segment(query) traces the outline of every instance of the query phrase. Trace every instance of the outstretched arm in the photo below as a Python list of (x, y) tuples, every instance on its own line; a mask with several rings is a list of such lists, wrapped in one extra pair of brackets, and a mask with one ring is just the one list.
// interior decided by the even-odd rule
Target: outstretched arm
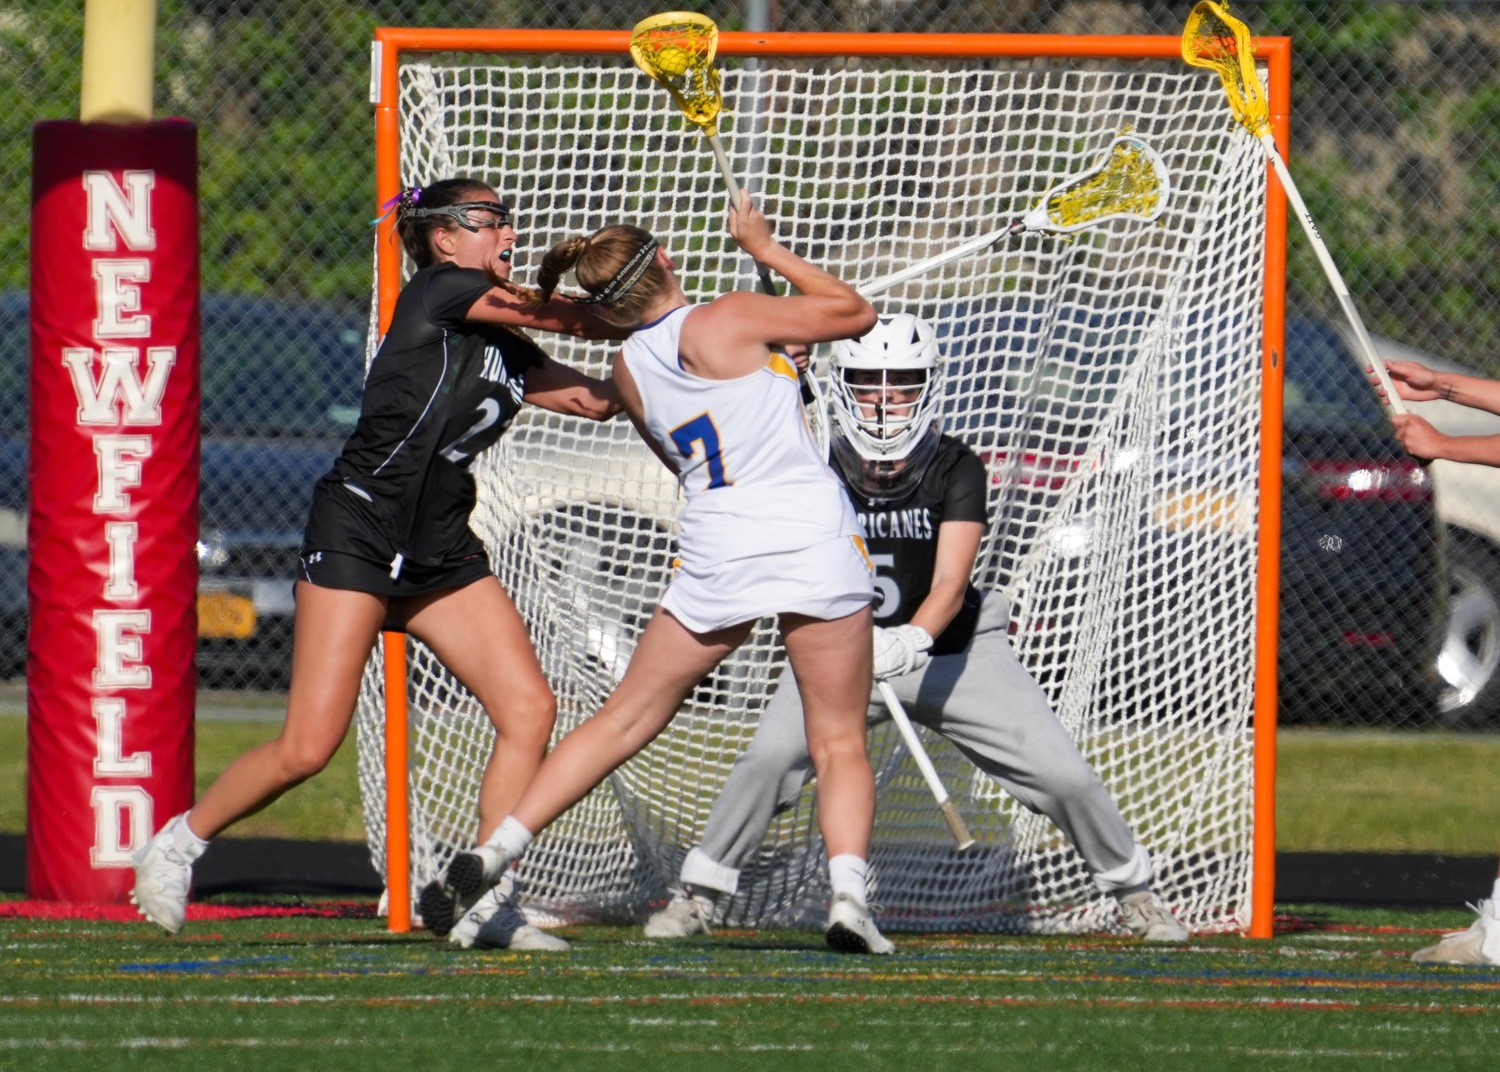
[(565, 334), (592, 340), (622, 340), (630, 335), (630, 331), (608, 323), (596, 315), (592, 306), (563, 297), (555, 297), (545, 302), (533, 303), (522, 294), (500, 287), (495, 287), (479, 297), (467, 312), (466, 319), (470, 320)]
[(696, 374), (722, 378), (744, 375), (765, 364), (769, 347), (795, 343), (811, 343), (856, 337), (868, 331), (876, 321), (875, 309), (853, 287), (781, 246), (771, 234), (769, 224), (746, 190), (741, 192), (741, 206), (729, 216), (729, 231), (743, 250), (761, 264), (781, 274), (800, 293), (779, 297), (747, 291), (731, 292), (693, 311), (685, 322), (679, 344), (684, 367)]
[(1500, 466), (1500, 435), (1482, 435), (1452, 436), (1441, 433), (1426, 420), (1414, 414), (1404, 414), (1392, 417), (1398, 440), (1406, 451), (1415, 457), (1425, 459), (1440, 459)]
[(1406, 401), (1428, 401), (1440, 399), (1469, 407), (1500, 414), (1500, 381), (1456, 373), (1440, 372), (1414, 361), (1390, 361), (1385, 364), (1399, 396)]
[(623, 408), (620, 394), (613, 379), (595, 379), (546, 355), (540, 365), (526, 372), (526, 401), (550, 411), (603, 421), (617, 415)]

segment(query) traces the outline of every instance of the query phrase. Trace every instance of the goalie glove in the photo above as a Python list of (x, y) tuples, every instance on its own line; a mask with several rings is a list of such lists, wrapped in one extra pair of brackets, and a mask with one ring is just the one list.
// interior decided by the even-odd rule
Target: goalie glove
[(926, 653), (932, 647), (933, 639), (925, 630), (915, 625), (908, 624), (886, 628), (875, 626), (873, 637), (874, 647), (874, 678), (881, 681), (911, 673), (925, 666), (931, 657)]

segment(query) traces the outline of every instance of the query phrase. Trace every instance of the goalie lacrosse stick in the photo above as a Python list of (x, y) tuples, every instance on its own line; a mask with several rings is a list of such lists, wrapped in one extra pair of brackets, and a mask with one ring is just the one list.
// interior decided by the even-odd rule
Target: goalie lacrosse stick
[(1269, 123), (1269, 105), (1254, 65), (1253, 46), (1248, 26), (1230, 15), (1226, 7), (1211, 0), (1201, 0), (1192, 10), (1185, 25), (1181, 43), (1181, 55), (1188, 64), (1218, 72), (1235, 119), (1259, 140), (1336, 296), (1353, 333), (1359, 355), (1374, 372), (1393, 414), (1407, 412), (1352, 300), (1352, 296), (1278, 150)]
[[(642, 19), (632, 30), (629, 49), (636, 67), (666, 89), (690, 123), (697, 126), (711, 147), (729, 195), (731, 209), (737, 211), (740, 199), (740, 189), (718, 134), (718, 118), (723, 106), (719, 76), (713, 65), (717, 47), (718, 26), (707, 16), (689, 12), (668, 12)], [(829, 456), (828, 421), (822, 388), (810, 371), (800, 374), (809, 428), (825, 460)], [(760, 286), (765, 293), (775, 296), (778, 292), (768, 268), (757, 263)]]
[(960, 852), (969, 849), (975, 842), (953, 803), (914, 729), (904, 708), (887, 681), (877, 681), (877, 688), (911, 756), (916, 763), (935, 799)]
[(1030, 211), (1006, 227), (968, 241), (949, 250), (858, 286), (859, 292), (868, 298), (955, 260), (998, 247), (1002, 241), (1028, 233), (1068, 234), (1119, 218), (1151, 222), (1161, 217), (1171, 196), (1171, 177), (1159, 153), (1146, 140), (1134, 135), (1120, 135), (1111, 142), (1097, 166), (1068, 179), (1048, 191)]

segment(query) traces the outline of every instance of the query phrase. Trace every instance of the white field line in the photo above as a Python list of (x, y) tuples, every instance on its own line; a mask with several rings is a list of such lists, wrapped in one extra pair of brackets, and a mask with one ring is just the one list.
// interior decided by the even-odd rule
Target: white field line
[[(644, 1044), (564, 1042), (555, 1039), (532, 1040), (506, 1035), (507, 1049), (564, 1053), (630, 1053), (634, 1052), (707, 1053), (849, 1052), (896, 1053), (927, 1052), (956, 1054), (1003, 1053), (1055, 1055), (1096, 1051), (1091, 1044), (1045, 1043), (1003, 1043), (992, 1040), (977, 1040), (972, 1044), (892, 1044), (863, 1042), (825, 1046), (814, 1043), (768, 1043), (751, 1045), (701, 1042), (663, 1043), (654, 1039)], [(250, 1037), (194, 1039), (175, 1037), (146, 1037), (101, 1041), (70, 1039), (0, 1039), (0, 1051), (174, 1050), (231, 1048), (324, 1049), (330, 1046), (352, 1047), (359, 1044), (348, 1038), (322, 1036), (304, 1039)], [(1246, 1056), (1264, 1058), (1311, 1058), (1400, 1059), (1410, 1056), (1408, 1051), (1374, 1049), (1222, 1046), (1184, 1044), (1139, 1046), (1140, 1051), (1156, 1053)], [(1445, 1052), (1452, 1059), (1491, 1056), (1490, 1048), (1466, 1047)]]
[(295, 1006), (304, 1004), (370, 1006), (438, 1005), (459, 1004), (492, 1007), (549, 1005), (587, 1007), (683, 1004), (710, 1005), (793, 1002), (809, 1005), (848, 1003), (863, 1006), (927, 1004), (1026, 1007), (1059, 1006), (1233, 1008), (1268, 1006), (1309, 1010), (1352, 1011), (1369, 1004), (1384, 1011), (1494, 1013), (1494, 1005), (1440, 1005), (1417, 996), (1401, 1002), (1376, 993), (1366, 997), (1296, 997), (1281, 995), (1202, 997), (1167, 997), (1100, 995), (1096, 993), (1072, 992), (1045, 996), (1011, 995), (988, 998), (957, 995), (914, 998), (910, 995), (859, 992), (806, 995), (794, 998), (783, 991), (704, 995), (673, 993), (586, 996), (538, 993), (529, 995), (453, 994), (404, 994), (379, 997), (364, 995), (180, 995), (174, 996), (90, 994), (35, 996), (0, 995), (0, 1007), (22, 1008), (129, 1005), (152, 1006)]

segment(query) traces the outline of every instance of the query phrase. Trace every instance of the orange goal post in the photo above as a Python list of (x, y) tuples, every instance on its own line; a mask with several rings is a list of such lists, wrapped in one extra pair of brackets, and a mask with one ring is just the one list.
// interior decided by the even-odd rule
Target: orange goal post
[[(1069, 234), (1027, 232), (904, 281), (873, 299), (883, 311), (914, 311), (937, 324), (946, 362), (945, 429), (969, 442), (990, 469), (990, 521), (974, 582), (1010, 600), (1012, 644), (1156, 861), (1156, 888), (1195, 932), (1272, 933), (1285, 202), (1256, 140), (1236, 124), (1215, 74), (1183, 64), (1178, 37), (722, 33), (717, 44), (724, 99), (719, 131), (735, 176), (758, 196), (782, 241), (855, 284), (883, 277), (1021, 219), (1052, 188), (1089, 170), (1121, 134), (1149, 144), (1171, 175), (1170, 203), (1154, 222), (1114, 218)], [(755, 286), (755, 268), (724, 236), (725, 189), (713, 156), (664, 91), (631, 64), (628, 32), (378, 29), (375, 34), (376, 204), (408, 185), (464, 174), (492, 184), (519, 217), (515, 279), (527, 283), (551, 243), (620, 220), (656, 233), (680, 265), (691, 298)], [(472, 522), (524, 617), (559, 702), (558, 735), (592, 714), (618, 680), (671, 571), (677, 485), (622, 420), (598, 425), (529, 409), (475, 467), (481, 497)], [(540, 837), (520, 872), (528, 914), (540, 923), (635, 920), (666, 895), (785, 663), (769, 620), (694, 693), (667, 731)], [(899, 734), (885, 722), (869, 738), (879, 795), (872, 868), (884, 929), (1078, 932), (1118, 929), (1113, 900), (1096, 889), (1071, 844), (933, 733), (918, 731), (978, 844), (960, 856)], [(370, 852), (387, 877), (391, 928), (409, 926), (411, 894), (475, 839), (477, 783), (494, 734), (482, 709), (417, 641), (394, 634), (371, 661), (357, 714), (360, 775)], [(774, 822), (721, 913), (727, 925), (805, 924), (821, 918), (828, 894), (810, 788)], [(1277, 142), (1286, 149), (1290, 42), (1270, 37), (1255, 44)], [(388, 220), (376, 232), (372, 325), (384, 329), (407, 271)], [(541, 342), (560, 359), (599, 374), (613, 348), (549, 336)]]

